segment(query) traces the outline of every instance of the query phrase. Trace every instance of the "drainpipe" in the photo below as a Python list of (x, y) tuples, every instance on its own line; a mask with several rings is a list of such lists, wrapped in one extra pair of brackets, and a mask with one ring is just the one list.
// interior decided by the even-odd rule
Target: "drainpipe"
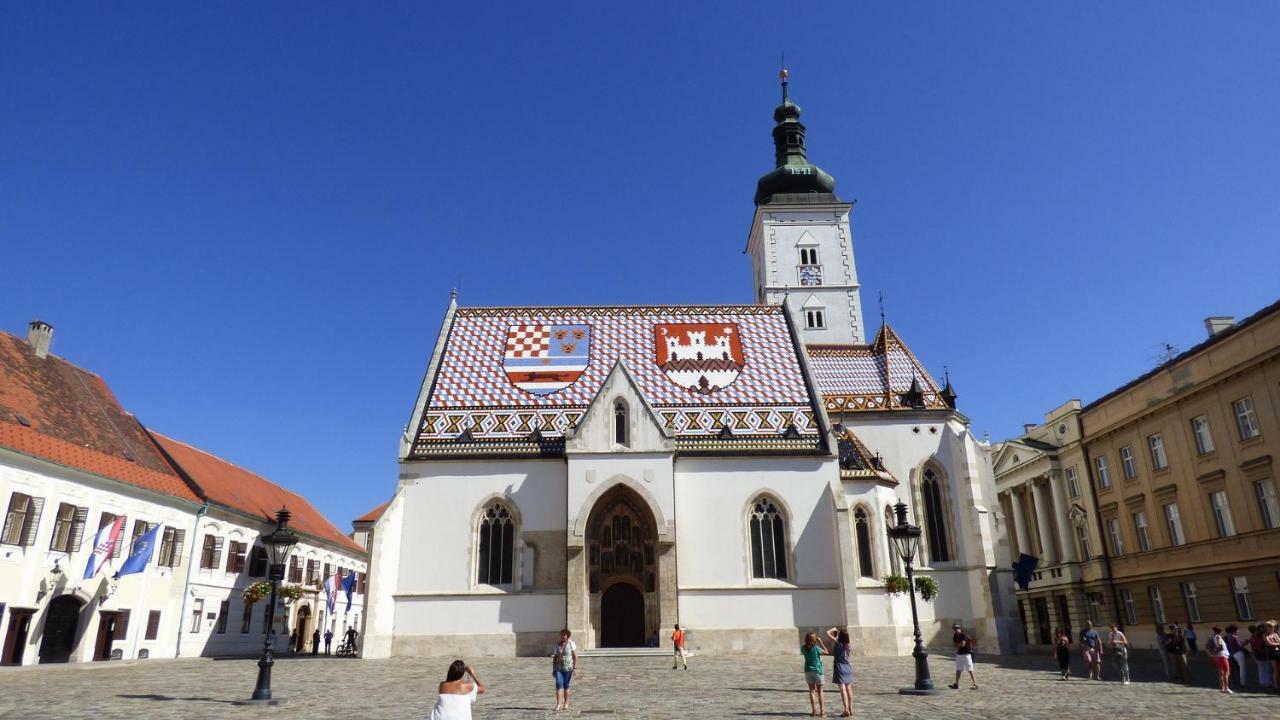
[(190, 544), (191, 549), (186, 577), (182, 594), (182, 600), (177, 627), (178, 628), (175, 651), (175, 658), (181, 657), (181, 650), (186, 609), (194, 566), (198, 532), (200, 525), (200, 519), (207, 515), (209, 507), (207, 500), (196, 512), (194, 528)]
[(1085, 440), (1085, 434), (1081, 414), (1076, 414), (1076, 421), (1091, 495), (1093, 502), (1095, 521), (1100, 542), (1100, 548), (1104, 562), (1104, 566), (1107, 583), (1111, 595), (1113, 615), (1117, 624), (1121, 629), (1125, 629), (1124, 616), (1120, 613), (1119, 597), (1116, 589), (1109, 550), (1107, 544), (1107, 536), (1098, 510), (1100, 506), (1096, 486), (1094, 481), (1093, 464)]

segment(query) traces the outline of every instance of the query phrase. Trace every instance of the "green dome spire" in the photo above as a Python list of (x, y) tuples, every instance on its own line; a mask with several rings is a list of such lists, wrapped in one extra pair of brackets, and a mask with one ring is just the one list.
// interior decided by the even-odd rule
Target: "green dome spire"
[(754, 204), (787, 203), (839, 202), (834, 193), (835, 181), (833, 177), (808, 161), (805, 146), (805, 126), (799, 122), (801, 108), (790, 100), (788, 93), (789, 74), (785, 67), (780, 72), (782, 95), (782, 102), (774, 111), (775, 128), (772, 133), (775, 146), (775, 169), (759, 178)]

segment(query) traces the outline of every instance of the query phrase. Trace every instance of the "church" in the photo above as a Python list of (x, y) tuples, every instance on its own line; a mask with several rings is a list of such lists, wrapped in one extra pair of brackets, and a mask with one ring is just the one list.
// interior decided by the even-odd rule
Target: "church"
[(759, 179), (746, 251), (751, 259), (754, 305), (464, 307), (451, 299), (400, 447), (396, 493), (371, 528), (371, 569), (364, 637), (365, 657), (440, 655), (545, 655), (565, 626), (582, 648), (645, 646), (656, 638), (666, 648), (673, 623), (686, 628), (693, 653), (762, 654), (795, 651), (805, 631), (847, 626), (856, 654), (908, 655), (913, 643), (909, 597), (887, 591), (884, 578), (904, 572), (887, 534), (895, 502), (906, 502), (912, 522), (924, 529), (915, 573), (934, 578), (941, 592), (918, 607), (926, 645), (949, 647), (950, 625), (959, 621), (990, 652), (1013, 650), (1019, 621), (1012, 595), (1009, 551), (995, 490), (988, 444), (973, 437), (948, 377), (941, 385), (886, 323), (867, 341), (850, 221), (853, 206), (836, 195), (834, 178), (808, 160), (800, 107), (790, 100), (784, 69), (781, 104), (774, 111), (775, 168)]

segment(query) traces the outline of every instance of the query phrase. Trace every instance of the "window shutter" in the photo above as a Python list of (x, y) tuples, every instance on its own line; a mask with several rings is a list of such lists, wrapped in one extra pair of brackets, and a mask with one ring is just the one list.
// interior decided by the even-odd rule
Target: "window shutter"
[(235, 572), (234, 566), (236, 554), (236, 550), (238, 543), (232, 541), (229, 546), (229, 549), (225, 566), (225, 571), (229, 573)]
[(42, 509), (44, 502), (44, 498), (32, 497), (23, 523), (21, 545), (24, 546), (32, 546), (35, 542), (35, 538), (37, 533)]
[(74, 512), (74, 517), (71, 529), (69, 544), (67, 552), (74, 553), (79, 550), (82, 542), (84, 528), (87, 522), (88, 507), (75, 507)]
[(183, 561), (184, 553), (185, 530), (176, 528), (173, 532), (173, 557), (171, 567), (180, 567)]
[(223, 537), (216, 537), (214, 540), (214, 544), (210, 567), (215, 569), (220, 566), (221, 559), (224, 542)]
[[(112, 557), (117, 560), (121, 555), (121, 550), (124, 543), (122, 541), (122, 537), (117, 536), (117, 541), (113, 549)], [(127, 516), (125, 516), (121, 523), (121, 536), (123, 532), (128, 523)]]
[(161, 616), (161, 611), (154, 610), (149, 613), (145, 636), (145, 640), (153, 640), (157, 639)]
[(118, 640), (125, 640), (127, 635), (127, 631), (130, 618), (130, 610), (124, 609), (119, 611), (114, 630), (113, 639)]

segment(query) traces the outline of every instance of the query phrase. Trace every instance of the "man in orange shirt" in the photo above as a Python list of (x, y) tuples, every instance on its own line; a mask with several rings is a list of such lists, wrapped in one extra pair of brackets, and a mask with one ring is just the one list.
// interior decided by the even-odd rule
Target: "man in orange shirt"
[(687, 671), (688, 669), (685, 647), (685, 633), (677, 623), (674, 627), (674, 631), (671, 636), (673, 642), (674, 650), (673, 669), (677, 669), (678, 664), (683, 664), (683, 669)]

